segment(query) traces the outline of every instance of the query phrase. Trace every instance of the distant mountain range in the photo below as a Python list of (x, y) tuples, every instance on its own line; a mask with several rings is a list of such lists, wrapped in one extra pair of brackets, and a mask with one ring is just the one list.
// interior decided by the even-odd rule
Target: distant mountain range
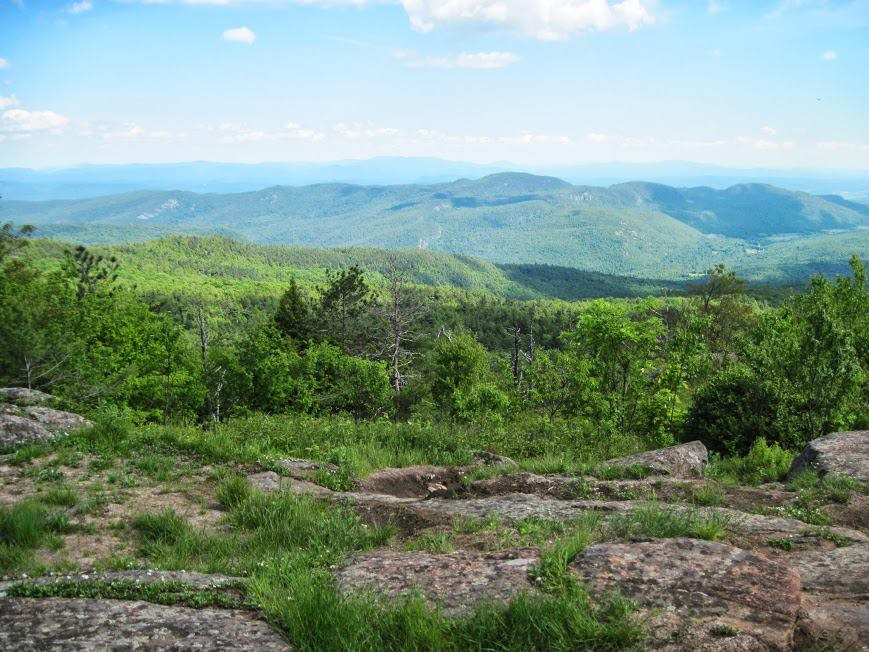
[(140, 191), (87, 199), (34, 202), (0, 201), (0, 220), (36, 224), (40, 235), (85, 242), (122, 242), (171, 235), (223, 235), (252, 242), (312, 246), (360, 246), (390, 248), (416, 248), (474, 256), (498, 263), (556, 265), (603, 273), (666, 279), (687, 278), (722, 260), (749, 272), (758, 279), (798, 278), (812, 271), (843, 271), (850, 254), (869, 255), (869, 206), (837, 196), (820, 196), (759, 184), (741, 184), (724, 189), (675, 187), (638, 181), (605, 187), (573, 185), (558, 178), (518, 173), (499, 173), (475, 180), (461, 180), (447, 183), (382, 186), (339, 184), (321, 184), (297, 187), (277, 186), (251, 192), (224, 194), (202, 194), (185, 191)]
[(480, 164), (416, 157), (379, 157), (370, 159), (314, 163), (273, 163), (247, 164), (200, 162), (165, 164), (89, 165), (35, 170), (23, 168), (0, 169), (0, 195), (7, 199), (31, 200), (74, 199), (141, 190), (179, 190), (222, 193), (252, 191), (275, 185), (304, 185), (320, 183), (350, 183), (362, 185), (426, 184), (447, 182), (462, 178), (476, 179), (499, 172), (522, 171), (557, 177), (576, 184), (606, 186), (629, 181), (642, 180), (680, 187), (705, 186), (721, 189), (744, 183), (765, 183), (816, 194), (834, 194), (857, 200), (869, 200), (869, 171), (816, 170), (804, 169), (782, 170), (758, 168), (743, 169), (686, 162), (632, 163), (596, 163), (562, 166), (527, 167), (507, 162)]

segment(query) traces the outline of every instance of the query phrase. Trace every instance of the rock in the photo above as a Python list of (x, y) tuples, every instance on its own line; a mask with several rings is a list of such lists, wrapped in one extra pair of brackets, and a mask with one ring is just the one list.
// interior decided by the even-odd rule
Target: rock
[(8, 388), (0, 388), (0, 401), (5, 401), (21, 405), (47, 404), (55, 399), (52, 395), (36, 390), (19, 387), (10, 387)]
[(167, 650), (218, 649), (247, 650), (290, 650), (281, 636), (265, 623), (253, 619), (250, 613), (236, 610), (198, 609), (157, 605), (146, 602), (90, 599), (58, 599), (0, 598), (0, 650), (85, 649), (117, 650), (132, 649)]
[(290, 476), (302, 480), (308, 480), (315, 476), (317, 472), (322, 471), (331, 474), (336, 474), (341, 470), (334, 464), (315, 462), (302, 459), (288, 458), (290, 459), (279, 460), (275, 462), (276, 465), (286, 469)]
[(480, 466), (500, 466), (518, 468), (519, 466), (514, 460), (508, 457), (486, 451), (478, 451), (474, 453), (474, 464)]
[(632, 500), (644, 498), (669, 496), (678, 499), (684, 499), (686, 492), (694, 486), (703, 487), (705, 480), (689, 480), (657, 476), (641, 480), (599, 480), (595, 478), (563, 475), (541, 475), (525, 472), (497, 476), (473, 482), (468, 488), (472, 495), (490, 496), (511, 493), (523, 493), (556, 498), (566, 500), (585, 498), (619, 500)]
[(588, 493), (589, 481), (583, 478), (559, 475), (542, 475), (526, 472), (509, 474), (497, 476), (473, 482), (469, 488), (471, 493), (475, 495), (491, 496), (512, 493), (519, 493), (553, 497), (564, 499), (583, 497)]
[(788, 557), (788, 562), (800, 576), (803, 590), (814, 593), (823, 593), (842, 598), (850, 598), (869, 597), (869, 543), (851, 545), (830, 550), (815, 551)]
[(591, 546), (578, 554), (569, 566), (596, 596), (617, 591), (647, 607), (671, 608), (690, 625), (696, 627), (697, 621), (730, 625), (739, 632), (754, 637), (775, 650), (790, 649), (800, 605), (800, 580), (797, 573), (783, 564), (726, 544), (688, 539), (668, 539), (636, 543), (607, 543)]
[(39, 406), (21, 407), (23, 413), (29, 418), (41, 424), (51, 431), (68, 433), (75, 430), (92, 427), (92, 422), (77, 414), (72, 413)]
[(289, 477), (283, 477), (272, 471), (266, 471), (248, 476), (247, 481), (254, 488), (268, 493), (287, 490), (300, 494), (308, 494), (316, 496), (328, 497), (332, 496), (334, 492), (323, 486), (310, 482)]
[(796, 638), (796, 648), (811, 650), (869, 650), (869, 606), (865, 602), (839, 601), (804, 593)]
[(8, 448), (27, 444), (47, 442), (54, 439), (55, 435), (39, 422), (20, 416), (3, 412), (0, 416), (0, 448)]
[(91, 422), (77, 414), (52, 409), (40, 406), (20, 406), (9, 404), (1, 404), (0, 409), (0, 448), (12, 447), (25, 444), (46, 442), (77, 429), (93, 426)]
[(427, 498), (433, 496), (443, 496), (452, 494), (462, 488), (461, 480), (462, 474), (460, 470), (452, 468), (424, 465), (399, 468), (388, 468), (376, 471), (359, 482), (359, 488), (362, 492), (388, 495), (403, 498)]
[(236, 589), (243, 586), (246, 582), (244, 578), (213, 574), (179, 571), (126, 570), (120, 571), (52, 575), (23, 580), (14, 580), (0, 583), (0, 597), (4, 597), (12, 586), (37, 586), (63, 584), (92, 584), (118, 582), (131, 582), (144, 585), (164, 583), (168, 582), (182, 584), (185, 588), (194, 590), (229, 589)]
[[(564, 500), (525, 493), (511, 493), (463, 499), (399, 497), (380, 493), (358, 492), (334, 492), (321, 486), (278, 476), (271, 472), (253, 474), (248, 479), (251, 484), (265, 491), (289, 490), (299, 493), (313, 493), (322, 498), (350, 505), (367, 520), (379, 525), (392, 523), (405, 532), (411, 532), (421, 528), (451, 524), (459, 519), (501, 519), (512, 521), (530, 518), (561, 521), (576, 519), (589, 511), (615, 514), (650, 508), (656, 504), (637, 500)], [(664, 505), (658, 506), (679, 513), (687, 511), (701, 516), (718, 518), (726, 530), (751, 537), (758, 541), (785, 536), (817, 542), (821, 540), (817, 529), (799, 520), (767, 515), (747, 513), (723, 507), (695, 507), (688, 505)], [(869, 538), (857, 530), (840, 527), (829, 527), (829, 531), (849, 542), (867, 542)]]
[(653, 474), (684, 478), (698, 478), (703, 476), (705, 467), (708, 461), (708, 453), (704, 445), (699, 440), (687, 443), (606, 461), (600, 467), (604, 469), (621, 468), (633, 466), (641, 466), (646, 468)]
[(867, 649), (869, 638), (869, 544), (855, 544), (849, 546), (788, 557), (788, 562), (800, 576), (804, 593), (799, 624), (800, 634), (809, 642), (839, 649)]
[(371, 591), (374, 595), (393, 599), (413, 595), (416, 591), (430, 602), (440, 604), (447, 615), (457, 615), (467, 612), (475, 603), (486, 600), (508, 601), (519, 593), (535, 591), (529, 579), (529, 570), (538, 563), (538, 552), (532, 549), (513, 549), (494, 553), (458, 552), (447, 554), (431, 554), (423, 552), (399, 552), (384, 550), (354, 556), (336, 573), (336, 582), (343, 593)]
[(807, 444), (801, 453), (794, 461), (788, 473), (788, 479), (792, 478), (804, 470), (815, 470), (822, 474), (833, 473), (849, 477), (862, 482), (869, 482), (869, 431), (838, 432), (813, 440)]

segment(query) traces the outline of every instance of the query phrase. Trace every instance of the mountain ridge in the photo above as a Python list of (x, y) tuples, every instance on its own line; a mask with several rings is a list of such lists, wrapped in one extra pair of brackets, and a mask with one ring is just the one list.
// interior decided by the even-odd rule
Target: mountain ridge
[[(117, 242), (171, 235), (219, 234), (253, 242), (318, 247), (351, 246), (394, 248), (412, 247), (473, 256), (500, 263), (557, 265), (611, 274), (656, 278), (685, 278), (720, 260), (737, 264), (748, 257), (760, 258), (768, 247), (798, 249), (800, 239), (833, 232), (847, 232), (847, 246), (864, 257), (869, 249), (869, 234), (858, 231), (869, 226), (869, 208), (842, 198), (831, 199), (763, 184), (740, 184), (721, 190), (707, 187), (679, 188), (648, 182), (632, 182), (605, 187), (573, 185), (559, 178), (512, 172), (436, 184), (406, 184), (379, 186), (338, 183), (273, 187), (231, 194), (144, 190), (88, 199), (36, 202), (0, 201), (0, 220), (36, 224), (40, 234), (90, 242)], [(835, 236), (823, 241), (824, 252), (835, 248)]]

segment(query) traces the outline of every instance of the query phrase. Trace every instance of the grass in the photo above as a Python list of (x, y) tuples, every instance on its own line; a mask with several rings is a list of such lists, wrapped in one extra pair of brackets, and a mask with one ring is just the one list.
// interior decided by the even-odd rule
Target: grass
[(452, 533), (446, 532), (438, 532), (436, 533), (423, 533), (406, 541), (404, 545), (404, 550), (409, 551), (422, 551), (430, 553), (449, 553), (453, 551), (453, 537)]
[(54, 548), (62, 547), (62, 540), (56, 535), (69, 532), (74, 528), (63, 511), (52, 511), (34, 501), (22, 501), (11, 507), (0, 506), (0, 575), (15, 571), (30, 571), (41, 567), (34, 554), (34, 550), (42, 546)]
[(792, 551), (794, 548), (794, 544), (792, 540), (785, 538), (773, 538), (766, 541), (768, 546), (779, 549), (785, 551)]
[[(331, 568), (352, 552), (370, 549), (387, 543), (393, 535), (392, 530), (366, 526), (353, 512), (302, 496), (285, 493), (266, 495), (249, 488), (240, 477), (228, 476), (219, 485), (218, 498), (227, 510), (228, 532), (208, 533), (196, 531), (173, 511), (141, 515), (132, 522), (141, 551), (152, 563), (160, 567), (248, 575), (250, 597), (273, 623), (284, 631), (296, 650), (528, 650), (621, 649), (636, 644), (643, 632), (630, 616), (634, 607), (618, 597), (595, 605), (565, 569), (572, 555), (593, 539), (597, 521), (572, 526), (569, 537), (553, 548), (540, 595), (522, 595), (505, 605), (480, 604), (463, 617), (449, 618), (416, 596), (385, 605), (368, 595), (342, 596), (334, 586)], [(442, 552), (449, 548), (450, 533), (428, 533), (408, 542), (408, 548)], [(548, 524), (527, 522), (518, 526), (523, 536), (535, 539), (548, 529)]]
[(710, 459), (706, 469), (706, 475), (724, 482), (736, 484), (757, 485), (784, 480), (796, 454), (781, 448), (778, 443), (768, 444), (764, 438), (757, 438), (748, 452), (744, 457), (737, 456), (726, 458), (714, 453), (710, 455)]
[(721, 488), (713, 484), (707, 484), (701, 487), (692, 487), (690, 491), (690, 499), (693, 504), (701, 506), (722, 506), (725, 502), (725, 493)]
[(833, 503), (846, 504), (850, 502), (852, 494), (863, 489), (857, 481), (845, 476), (834, 474), (827, 474), (822, 476), (813, 470), (805, 470), (794, 477), (787, 484), (787, 489), (798, 492), (798, 501), (804, 506), (821, 505)]
[(608, 522), (614, 537), (626, 539), (637, 540), (652, 538), (668, 538), (683, 537), (707, 540), (717, 540), (724, 537), (729, 523), (727, 518), (714, 512), (705, 512), (693, 509), (677, 509), (655, 504), (650, 504), (613, 517)]

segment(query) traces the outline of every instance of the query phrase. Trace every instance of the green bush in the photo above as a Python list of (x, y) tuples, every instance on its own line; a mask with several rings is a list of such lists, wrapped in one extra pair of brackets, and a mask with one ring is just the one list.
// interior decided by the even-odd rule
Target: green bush
[(783, 481), (796, 455), (792, 452), (784, 449), (777, 443), (769, 445), (765, 439), (761, 437), (756, 439), (745, 456), (724, 457), (713, 453), (706, 471), (706, 475), (745, 484), (756, 485), (765, 483)]

